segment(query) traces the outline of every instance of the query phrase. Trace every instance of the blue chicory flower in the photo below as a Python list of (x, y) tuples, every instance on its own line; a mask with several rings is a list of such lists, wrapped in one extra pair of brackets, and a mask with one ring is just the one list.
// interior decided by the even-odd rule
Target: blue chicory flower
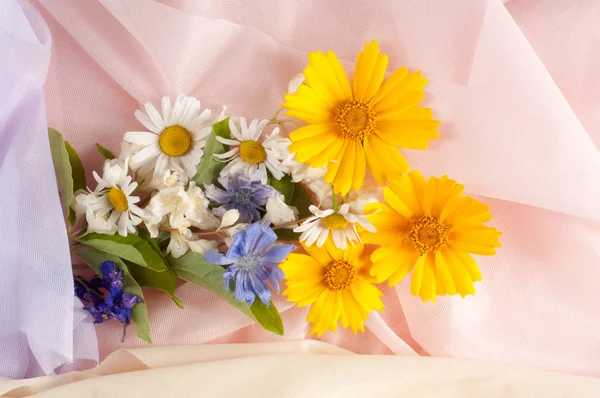
[(225, 280), (225, 286), (229, 290), (230, 281), (235, 279), (235, 299), (246, 302), (250, 307), (257, 297), (266, 305), (270, 305), (271, 289), (266, 281), (270, 282), (279, 294), (279, 283), (285, 276), (278, 264), (284, 261), (290, 252), (294, 249), (294, 245), (274, 244), (277, 239), (275, 232), (270, 228), (269, 223), (262, 223), (258, 222), (235, 234), (233, 243), (225, 255), (215, 251), (205, 252), (205, 259), (210, 262), (221, 265), (228, 266), (223, 276)]
[(250, 179), (242, 173), (238, 173), (227, 179), (218, 180), (225, 189), (221, 189), (212, 184), (205, 184), (205, 193), (208, 198), (222, 205), (216, 209), (216, 213), (220, 212), (224, 213), (229, 210), (233, 209), (237, 209), (240, 214), (238, 221), (242, 223), (252, 223), (260, 220), (261, 216), (260, 211), (264, 212), (268, 198), (275, 194), (274, 188), (269, 185), (262, 184), (260, 181)]

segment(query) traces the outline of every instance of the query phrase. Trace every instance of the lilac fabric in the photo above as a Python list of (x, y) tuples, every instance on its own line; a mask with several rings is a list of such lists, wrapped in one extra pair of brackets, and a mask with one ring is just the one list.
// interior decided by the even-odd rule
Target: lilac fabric
[(95, 331), (79, 301), (74, 298), (70, 255), (64, 222), (54, 174), (48, 139), (43, 87), (45, 82), (51, 47), (50, 32), (41, 17), (29, 6), (22, 6), (15, 0), (4, 0), (0, 9), (0, 49), (3, 54), (0, 63), (0, 376), (14, 378), (30, 377), (69, 370), (80, 360), (92, 361), (87, 365), (97, 362), (98, 351)]

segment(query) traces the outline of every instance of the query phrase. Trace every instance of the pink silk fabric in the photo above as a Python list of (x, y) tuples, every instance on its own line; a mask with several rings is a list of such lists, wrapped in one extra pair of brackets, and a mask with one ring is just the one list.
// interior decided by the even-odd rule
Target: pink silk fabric
[[(29, 0), (47, 22), (54, 42), (45, 89), (49, 125), (62, 132), (83, 158), (90, 182), (92, 169), (100, 169), (102, 159), (95, 149), (96, 141), (117, 152), (124, 132), (140, 128), (133, 114), (140, 103), (182, 93), (192, 95), (216, 112), (223, 103), (231, 114), (268, 119), (279, 108), (289, 80), (305, 67), (310, 50), (334, 50), (349, 72), (365, 40), (377, 39), (390, 58), (390, 71), (403, 65), (420, 70), (430, 79), (425, 102), (441, 122), (440, 136), (427, 151), (403, 151), (413, 168), (430, 175), (447, 175), (466, 185), (467, 192), (492, 206), (493, 226), (504, 232), (501, 249), (495, 257), (477, 257), (483, 276), (474, 297), (440, 297), (436, 303), (424, 303), (409, 294), (409, 278), (392, 288), (385, 287), (385, 312), (369, 316), (364, 334), (355, 335), (344, 329), (325, 334), (321, 340), (358, 353), (416, 355), (484, 359), (600, 377), (600, 155), (596, 146), (600, 141), (600, 46), (600, 2), (593, 0), (472, 0), (468, 1), (424, 0), (330, 0), (243, 0)], [(286, 329), (285, 336), (270, 335), (217, 297), (192, 284), (182, 284), (176, 293), (186, 306), (179, 310), (166, 294), (145, 290), (155, 346), (201, 343), (255, 342), (310, 339), (303, 309), (298, 309), (281, 297), (274, 301), (282, 313)], [(148, 346), (129, 329), (126, 343), (120, 343), (121, 327), (115, 322), (96, 327), (101, 359), (117, 349)]]

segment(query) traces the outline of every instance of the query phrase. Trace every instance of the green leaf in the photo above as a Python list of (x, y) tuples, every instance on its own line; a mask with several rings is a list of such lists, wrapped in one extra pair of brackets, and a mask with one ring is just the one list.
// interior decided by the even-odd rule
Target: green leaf
[(295, 188), (296, 184), (292, 182), (291, 177), (286, 175), (282, 179), (278, 180), (273, 177), (269, 171), (268, 182), (269, 186), (270, 185), (283, 195), (284, 195), (284, 200), (286, 204), (290, 204), (294, 197)]
[(65, 141), (64, 144), (69, 157), (70, 164), (72, 169), (73, 189), (73, 193), (81, 189), (86, 189), (86, 184), (85, 171), (83, 167), (82, 163), (77, 153), (67, 141)]
[(148, 242), (151, 246), (163, 259), (168, 268), (165, 272), (157, 272), (147, 268), (141, 267), (132, 263), (127, 262), (128, 267), (138, 283), (142, 286), (152, 287), (163, 291), (169, 294), (178, 307), (183, 308), (183, 303), (174, 294), (176, 287), (177, 276), (168, 263), (157, 243), (156, 239), (152, 238), (147, 230), (140, 229), (138, 233), (140, 237)]
[(171, 236), (171, 232), (163, 230), (164, 231), (161, 231), (156, 239), (156, 243), (157, 243), (161, 252), (166, 250), (167, 247), (170, 241)]
[[(128, 268), (122, 260), (116, 256), (100, 251), (92, 247), (86, 246), (81, 246), (72, 252), (75, 256), (93, 268), (98, 275), (102, 275), (99, 268), (104, 261), (113, 261), (123, 273), (123, 290), (139, 297), (144, 300), (143, 293), (140, 286), (130, 273)], [(132, 308), (132, 319), (136, 329), (137, 336), (149, 343), (152, 344), (147, 308), (145, 301), (141, 301)]]
[(86, 245), (90, 246), (107, 253), (113, 254), (117, 256), (141, 266), (150, 268), (156, 271), (163, 272), (167, 267), (161, 255), (157, 253), (147, 241), (135, 235), (128, 235), (125, 237), (118, 235), (108, 235), (95, 233), (91, 233), (79, 238), (78, 241)]
[(150, 287), (161, 290), (170, 295), (172, 299), (178, 307), (183, 308), (183, 304), (174, 294), (176, 287), (177, 275), (171, 268), (163, 272), (157, 272), (151, 269), (139, 266), (126, 260), (125, 262), (132, 276), (140, 286)]
[(296, 207), (299, 213), (299, 218), (304, 218), (312, 216), (312, 214), (309, 209), (309, 206), (314, 204), (312, 197), (310, 193), (302, 183), (296, 183), (295, 186), (293, 198), (289, 204)]
[(178, 258), (167, 256), (168, 261), (179, 277), (185, 280), (196, 284), (219, 295), (233, 306), (257, 322), (266, 329), (277, 334), (283, 334), (283, 326), (281, 322), (277, 323), (276, 316), (272, 313), (278, 311), (272, 302), (267, 312), (259, 307), (253, 310), (248, 306), (246, 302), (236, 300), (232, 291), (225, 289), (223, 275), (225, 271), (221, 266), (205, 261), (202, 255), (194, 252), (189, 252), (183, 256)]
[(96, 147), (98, 151), (105, 159), (110, 160), (115, 159), (116, 157), (111, 151), (103, 147), (99, 144), (97, 142)]
[(65, 143), (65, 142), (61, 134), (56, 130), (49, 128), (49, 140), (52, 158), (59, 187), (62, 196), (64, 213), (66, 218), (68, 216), (71, 202), (73, 198), (73, 186), (74, 186), (72, 173), (72, 169)]
[(206, 144), (203, 150), (204, 152), (203, 156), (197, 166), (197, 174), (191, 179), (195, 181), (197, 186), (203, 187), (203, 184), (207, 184), (214, 183), (217, 179), (220, 172), (226, 163), (217, 159), (212, 155), (217, 154), (225, 153), (227, 147), (216, 139), (217, 135), (224, 138), (230, 138), (229, 119), (228, 118), (213, 125), (213, 130), (209, 136)]
[(282, 228), (278, 228), (273, 231), (276, 233), (278, 242), (279, 241), (288, 242), (295, 242), (299, 240), (299, 233), (293, 232), (293, 230), (292, 229)]
[(267, 330), (275, 334), (280, 335), (284, 335), (284, 328), (283, 324), (282, 319), (276, 307), (272, 301), (268, 307), (259, 299), (256, 299), (250, 309), (252, 313), (262, 326)]

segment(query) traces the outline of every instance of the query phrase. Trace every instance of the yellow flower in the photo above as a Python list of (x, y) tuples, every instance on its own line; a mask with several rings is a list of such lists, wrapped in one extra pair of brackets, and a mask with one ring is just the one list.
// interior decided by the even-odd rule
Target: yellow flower
[(498, 239), (502, 233), (483, 224), (493, 218), (486, 205), (472, 198), (462, 196), (464, 187), (445, 176), (439, 178), (431, 177), (427, 182), (419, 172), (413, 171), (391, 182), (383, 191), (386, 203), (371, 203), (364, 210), (372, 215), (368, 218), (376, 228), (378, 233), (362, 235), (364, 242), (382, 246), (373, 252), (371, 259), (373, 263), (371, 273), (379, 283), (388, 280), (390, 285), (396, 284), (412, 270), (411, 293), (420, 296), (423, 301), (436, 299), (436, 295), (457, 294), (464, 296), (475, 292), (473, 282), (481, 280), (481, 273), (475, 261), (470, 254), (493, 255), (501, 245)]
[(356, 335), (359, 330), (364, 332), (364, 321), (372, 310), (381, 311), (384, 306), (380, 298), (384, 294), (373, 285), (374, 278), (369, 275), (371, 264), (362, 244), (356, 244), (343, 250), (336, 248), (330, 238), (323, 247), (309, 246), (303, 246), (308, 255), (292, 253), (280, 266), (286, 275), (287, 289), (283, 292), (290, 302), (296, 302), (298, 307), (312, 305), (307, 316), (307, 321), (311, 323), (311, 334), (316, 332), (319, 337), (327, 330), (335, 331), (339, 320), (343, 327), (350, 327)]
[(317, 168), (327, 166), (326, 181), (334, 185), (334, 191), (345, 195), (350, 189), (357, 190), (363, 185), (367, 167), (377, 182), (382, 185), (409, 169), (409, 165), (397, 148), (426, 149), (429, 141), (438, 137), (437, 127), (439, 122), (432, 119), (432, 109), (417, 106), (422, 100), (427, 79), (421, 77), (421, 72), (409, 73), (405, 66), (397, 70), (384, 80), (388, 59), (385, 54), (380, 54), (377, 41), (371, 41), (358, 56), (353, 79), (351, 83), (335, 54), (331, 51), (326, 54), (315, 52), (308, 54), (309, 66), (304, 70), (305, 84), (301, 85), (294, 94), (287, 94), (283, 106), (288, 109), (286, 114), (309, 123), (291, 133), (290, 151), (296, 153), (296, 159)]

